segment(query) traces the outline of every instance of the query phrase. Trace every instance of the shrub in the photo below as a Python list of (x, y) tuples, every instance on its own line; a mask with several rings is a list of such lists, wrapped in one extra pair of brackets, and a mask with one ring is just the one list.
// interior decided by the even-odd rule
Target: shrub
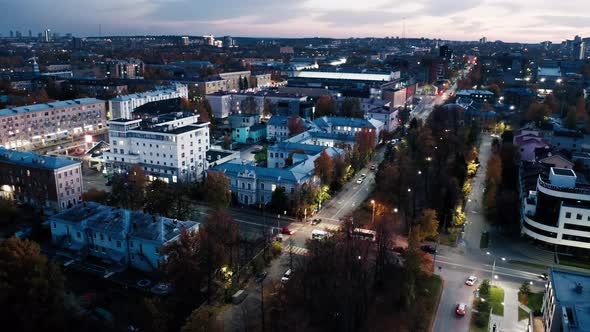
[(479, 312), (475, 314), (474, 321), (476, 326), (480, 328), (487, 327), (485, 326), (489, 323), (488, 322), (486, 318), (485, 315), (480, 312)]
[(275, 241), (272, 243), (271, 250), (273, 257), (275, 257), (281, 254), (282, 250), (282, 243), (277, 241)]
[(482, 283), (479, 290), (480, 294), (480, 296), (485, 298), (486, 297), (489, 295), (490, 291), (490, 286), (489, 281), (488, 279), (484, 279), (482, 282)]

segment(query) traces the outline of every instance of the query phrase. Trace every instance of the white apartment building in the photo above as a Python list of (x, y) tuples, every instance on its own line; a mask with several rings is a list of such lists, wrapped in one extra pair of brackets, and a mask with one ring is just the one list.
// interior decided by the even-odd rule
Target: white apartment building
[(210, 149), (209, 122), (198, 122), (199, 116), (189, 112), (178, 112), (165, 114), (149, 119), (137, 119), (133, 120), (119, 119), (109, 121), (109, 136), (111, 144), (110, 150), (104, 153), (105, 173), (120, 173), (128, 171), (133, 165), (140, 165), (150, 180), (159, 179), (167, 183), (188, 182), (201, 179), (207, 167), (206, 152)]
[(151, 91), (142, 93), (119, 96), (109, 101), (110, 119), (133, 119), (132, 113), (134, 109), (147, 103), (151, 102), (177, 98), (188, 98), (188, 87), (183, 84), (175, 84), (173, 88)]
[(383, 123), (383, 130), (390, 132), (395, 131), (399, 125), (398, 118), (398, 109), (392, 109), (389, 107), (377, 107), (370, 110), (366, 112), (367, 119), (374, 119), (379, 121)]
[(105, 101), (91, 98), (78, 99), (48, 103), (29, 105), (19, 107), (0, 109), (0, 145), (10, 149), (31, 149), (33, 144), (43, 144), (50, 141), (58, 140), (82, 135), (86, 133), (93, 132), (104, 128), (106, 120), (105, 107)]
[(590, 249), (590, 186), (580, 183), (574, 171), (570, 169), (552, 167), (548, 175), (540, 174), (537, 180), (536, 190), (532, 190), (525, 194), (523, 200), (521, 218), (521, 227), (522, 233), (534, 239), (548, 244), (555, 245), (557, 249), (565, 251), (577, 248)]
[(286, 116), (280, 116), (276, 115), (271, 117), (267, 123), (267, 141), (275, 141), (280, 142), (289, 138), (290, 131), (288, 125), (289, 118)]
[(225, 119), (231, 114), (233, 97), (231, 94), (221, 91), (210, 94), (207, 94), (206, 98), (208, 100), (212, 110), (213, 118), (218, 119)]
[(130, 266), (143, 271), (156, 272), (164, 257), (160, 253), (161, 247), (172, 241), (176, 241), (180, 235), (182, 230), (198, 231), (199, 224), (192, 221), (184, 221), (146, 214), (141, 212), (115, 208), (92, 202), (85, 202), (53, 216), (48, 220), (50, 227), (53, 245), (59, 248), (71, 257), (81, 261), (90, 256), (97, 257), (114, 265), (124, 268)]

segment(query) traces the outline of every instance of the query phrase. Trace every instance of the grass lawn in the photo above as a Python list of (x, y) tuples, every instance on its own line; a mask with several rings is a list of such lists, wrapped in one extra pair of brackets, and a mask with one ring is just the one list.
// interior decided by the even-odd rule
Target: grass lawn
[(490, 290), (490, 300), (492, 308), (492, 313), (496, 315), (503, 316), (504, 310), (504, 305), (502, 304), (504, 301), (504, 290), (501, 288), (496, 286), (492, 286)]
[(526, 311), (519, 307), (518, 310), (518, 320), (521, 321), (529, 318), (529, 315)]
[(425, 311), (423, 317), (428, 320), (428, 324), (424, 326), (429, 326), (433, 321), (436, 314), (437, 304), (439, 300), (440, 294), (442, 290), (442, 279), (437, 275), (433, 275), (428, 277), (418, 279), (418, 283), (417, 288), (424, 290), (418, 294), (422, 299), (423, 307)]
[(582, 260), (577, 260), (571, 256), (567, 256), (559, 255), (559, 264), (564, 265), (581, 268), (586, 269), (590, 269), (590, 262)]
[(489, 233), (487, 232), (482, 232), (480, 240), (480, 249), (483, 249), (488, 248), (489, 244)]

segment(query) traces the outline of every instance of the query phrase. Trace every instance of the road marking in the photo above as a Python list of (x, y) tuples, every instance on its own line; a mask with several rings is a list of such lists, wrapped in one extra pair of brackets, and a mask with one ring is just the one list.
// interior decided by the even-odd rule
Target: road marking
[[(493, 272), (497, 275), (505, 275), (509, 276), (528, 280), (537, 278), (539, 274), (530, 272), (503, 267), (496, 266)], [(486, 268), (487, 264), (480, 264), (482, 265), (474, 264), (467, 265), (455, 263), (437, 259), (436, 264), (443, 264), (448, 265), (454, 267), (459, 267), (464, 268), (468, 270), (476, 270), (478, 271), (492, 273), (492, 268)], [(520, 274), (514, 274), (518, 272)], [(440, 255), (436, 258), (441, 257)]]
[(292, 250), (293, 254), (304, 256), (308, 254), (309, 252), (309, 250), (305, 248), (294, 246), (293, 246), (290, 245), (285, 247), (284, 252), (289, 253), (290, 253)]

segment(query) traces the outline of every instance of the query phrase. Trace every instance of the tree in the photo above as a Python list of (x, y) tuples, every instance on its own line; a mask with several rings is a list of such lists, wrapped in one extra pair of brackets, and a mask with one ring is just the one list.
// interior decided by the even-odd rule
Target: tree
[(0, 224), (4, 224), (6, 223), (10, 224), (14, 222), (18, 216), (19, 214), (17, 209), (13, 201), (5, 199), (0, 198)]
[(356, 143), (355, 147), (358, 151), (361, 164), (364, 165), (367, 163), (372, 156), (374, 149), (376, 145), (376, 133), (375, 129), (367, 127), (361, 129), (356, 135)]
[(320, 155), (314, 162), (315, 174), (319, 176), (323, 185), (330, 185), (333, 179), (334, 163), (332, 159), (328, 154), (324, 148), (320, 154)]
[(150, 183), (147, 187), (145, 201), (145, 208), (148, 213), (157, 215), (168, 216), (171, 210), (174, 199), (171, 188), (164, 182), (160, 180), (156, 179)]
[(273, 192), (271, 198), (270, 206), (272, 210), (278, 213), (283, 213), (283, 211), (285, 211), (289, 209), (289, 199), (285, 191), (284, 187), (277, 187)]
[(552, 92), (551, 94), (547, 95), (544, 100), (543, 103), (547, 108), (551, 114), (555, 114), (559, 112), (559, 108), (555, 97)]
[(305, 129), (303, 121), (301, 117), (297, 116), (293, 116), (288, 118), (288, 127), (290, 136), (294, 136), (305, 131)]
[(316, 103), (315, 115), (316, 117), (327, 116), (332, 116), (336, 115), (337, 112), (335, 103), (332, 97), (328, 95), (324, 95), (320, 97), (319, 97)]
[(270, 118), (274, 113), (274, 108), (272, 102), (268, 99), (265, 98), (264, 102), (263, 111), (263, 117), (268, 118)]
[(206, 188), (207, 193), (205, 197), (209, 205), (214, 208), (217, 209), (227, 208), (231, 201), (230, 180), (225, 175), (222, 171), (217, 171), (209, 170), (206, 177), (205, 182), (204, 188)]
[(360, 106), (360, 102), (358, 98), (347, 98), (349, 97), (345, 98), (343, 102), (342, 101), (341, 112), (342, 116), (349, 117), (358, 118), (362, 118), (364, 117), (364, 113), (362, 111)]
[(588, 117), (586, 111), (586, 101), (583, 95), (582, 95), (580, 96), (579, 96), (576, 102), (576, 120), (579, 122), (584, 122), (586, 121)]
[(250, 88), (248, 80), (246, 76), (244, 76), (243, 79), (243, 89), (248, 89)]
[(488, 279), (484, 279), (481, 284), (480, 287), (480, 296), (486, 298), (490, 293), (490, 283)]
[(577, 127), (577, 112), (575, 107), (571, 106), (570, 106), (567, 113), (565, 121), (565, 124), (566, 128), (571, 129), (576, 129)]
[(0, 321), (4, 326), (16, 331), (32, 331), (49, 330), (56, 331), (64, 329), (64, 278), (59, 268), (48, 260), (46, 256), (41, 254), (39, 245), (32, 241), (11, 237), (0, 244), (0, 306), (3, 311)]
[(258, 114), (258, 108), (256, 100), (253, 96), (249, 96), (243, 100), (240, 104), (240, 108), (243, 114), (250, 114), (254, 115)]
[(526, 114), (526, 119), (530, 121), (539, 122), (543, 122), (546, 116), (548, 116), (549, 112), (548, 108), (544, 105), (535, 102), (530, 104), (529, 108)]
[(145, 189), (147, 183), (147, 179), (141, 166), (137, 165), (133, 165), (130, 171), (124, 174), (115, 174), (112, 178), (112, 189), (111, 194), (112, 200), (121, 206), (129, 209), (136, 210), (142, 209), (144, 205)]
[(94, 188), (90, 188), (88, 191), (83, 193), (82, 196), (82, 200), (87, 201), (91, 201), (96, 202), (102, 204), (106, 204), (108, 198), (108, 194), (107, 192), (103, 190), (99, 190)]
[(419, 236), (420, 242), (421, 242), (428, 238), (435, 238), (438, 234), (438, 226), (439, 222), (437, 219), (437, 214), (435, 210), (431, 209), (426, 209), (422, 211), (422, 215), (418, 218), (417, 223), (420, 227), (420, 231)]
[(496, 154), (492, 154), (487, 162), (486, 179), (487, 182), (495, 184), (500, 184), (502, 181), (502, 161), (500, 157)]
[(202, 299), (200, 290), (205, 278), (205, 273), (203, 269), (203, 244), (201, 240), (200, 232), (196, 232), (185, 229), (183, 229), (177, 241), (170, 241), (164, 246), (160, 250), (161, 255), (168, 258), (161, 263), (161, 269), (172, 286), (174, 296), (182, 305), (192, 308), (199, 304), (201, 297)]
[(181, 332), (216, 332), (221, 330), (217, 322), (217, 317), (218, 313), (216, 308), (211, 306), (203, 306), (194, 310), (188, 318), (184, 326), (182, 327)]

